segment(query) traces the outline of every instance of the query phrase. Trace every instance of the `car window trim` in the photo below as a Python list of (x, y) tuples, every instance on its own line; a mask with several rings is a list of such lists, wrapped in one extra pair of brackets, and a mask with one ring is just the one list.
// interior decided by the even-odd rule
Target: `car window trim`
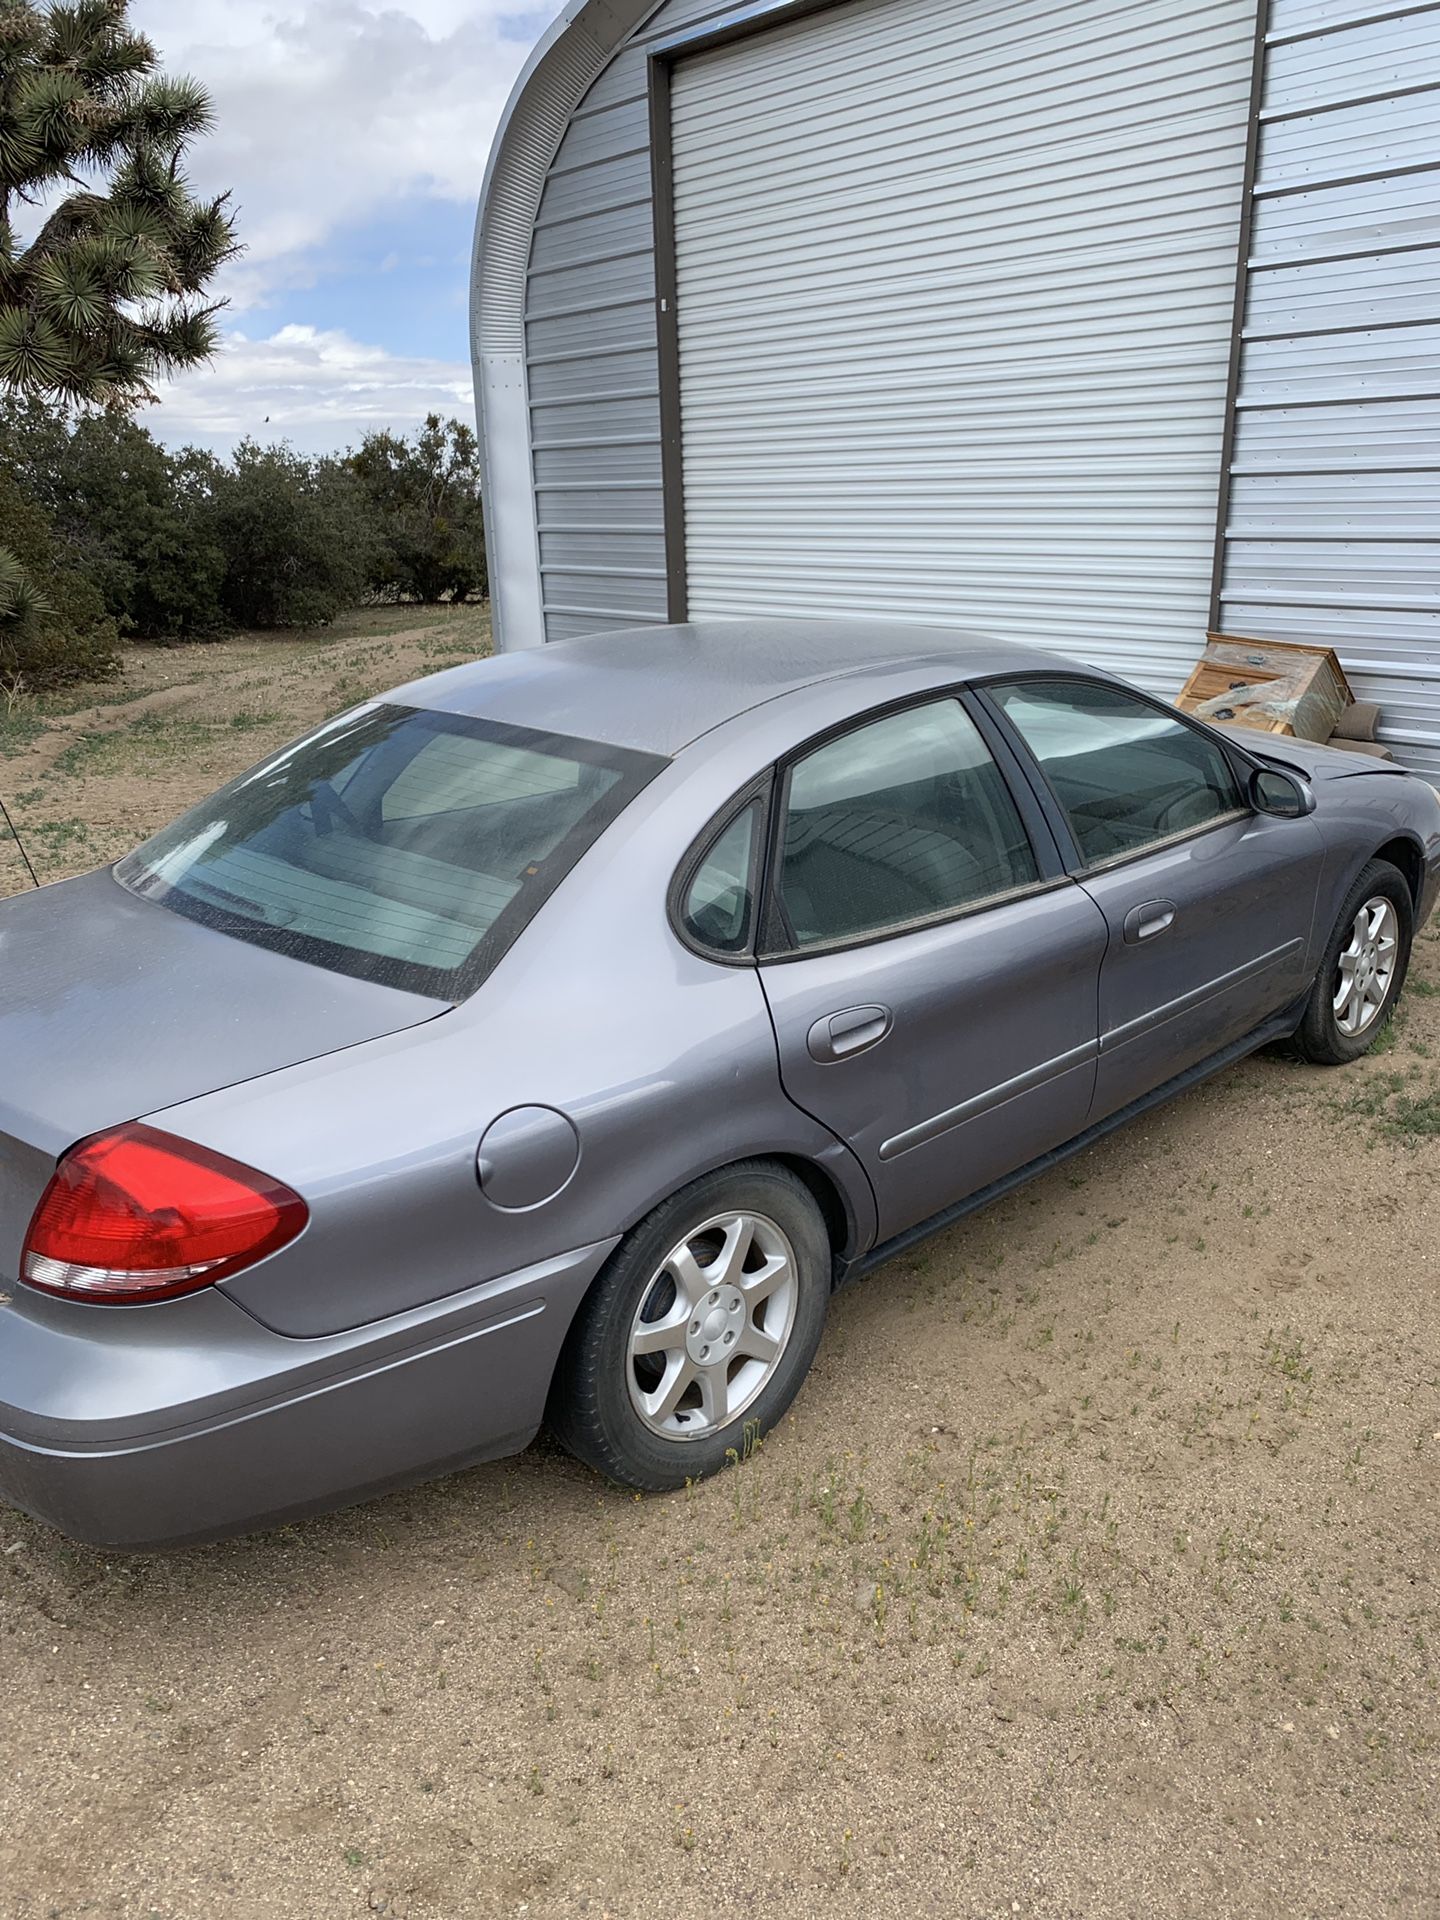
[(782, 948), (760, 947), (757, 960), (762, 966), (783, 965), (881, 944), (918, 933), (948, 926), (1009, 905), (1072, 887), (1076, 884), (1071, 875), (1061, 874), (1004, 890), (964, 904), (857, 934), (802, 946), (794, 945)]
[(983, 699), (971, 682), (958, 689), (960, 702), (975, 724), (1000, 771), (1028, 833), (1041, 875), (1068, 876), (1071, 867), (1066, 854), (1076, 850), (1063, 810), (1057, 822), (1045, 804), (1046, 794), (1038, 789), (1024, 760), (1016, 751), (1009, 729), (995, 720), (993, 704)]
[[(1199, 838), (1254, 814), (1241, 768), (1254, 766), (1245, 754), (1216, 732), (1169, 704), (1122, 681), (1081, 671), (1034, 669), (990, 674), (973, 685), (976, 698), (1020, 755), (1043, 803), (1052, 831), (1071, 855), (1066, 870), (1072, 879), (1115, 870), (1190, 839)], [(1086, 860), (1070, 825), (1069, 818), (1039, 758), (991, 691), (993, 687), (1019, 685), (1028, 682), (1043, 684), (1065, 683), (1114, 690), (1202, 737), (1222, 754), (1234, 782), (1238, 805), (1208, 820), (1091, 863)]]
[[(779, 885), (784, 824), (788, 808), (794, 758), (788, 758), (776, 763), (772, 785), (772, 800), (765, 841), (764, 886), (762, 910), (757, 929), (757, 962), (763, 963), (774, 957), (798, 950), (798, 939)], [(830, 729), (815, 738), (820, 742), (836, 736), (844, 730)]]
[(1200, 838), (1227, 826), (1231, 826), (1252, 817), (1252, 808), (1242, 805), (1202, 823), (1148, 842), (1144, 846), (1106, 857), (1084, 866), (1074, 877), (1079, 879), (1115, 870), (1190, 840)]
[[(1034, 796), (1003, 730), (988, 726), (966, 697), (973, 683), (957, 680), (886, 702), (823, 729), (778, 759), (773, 770), (764, 877), (764, 910), (758, 921), (757, 961), (767, 965), (856, 949), (943, 925), (1072, 883), (1048, 819)], [(958, 906), (840, 939), (800, 946), (785, 908), (779, 884), (781, 850), (792, 776), (799, 763), (832, 742), (895, 715), (948, 701), (956, 703), (975, 727), (1015, 808), (1036, 864), (1038, 879)]]

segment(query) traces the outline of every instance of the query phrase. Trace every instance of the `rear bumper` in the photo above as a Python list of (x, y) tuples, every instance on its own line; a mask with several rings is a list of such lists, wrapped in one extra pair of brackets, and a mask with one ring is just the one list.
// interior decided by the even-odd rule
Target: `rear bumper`
[(607, 1240), (382, 1322), (327, 1338), (298, 1340), (268, 1331), (217, 1289), (152, 1308), (105, 1308), (52, 1300), (16, 1286), (0, 1312), (0, 1498), (82, 1542), (121, 1551), (171, 1547), (264, 1527), (524, 1447), (538, 1428), (559, 1350), (580, 1299), (616, 1243)]

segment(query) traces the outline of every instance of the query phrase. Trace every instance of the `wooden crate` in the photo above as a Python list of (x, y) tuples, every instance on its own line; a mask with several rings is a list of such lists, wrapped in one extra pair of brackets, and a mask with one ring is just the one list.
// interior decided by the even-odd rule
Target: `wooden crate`
[[(1275, 734), (1327, 741), (1353, 696), (1339, 659), (1331, 648), (1210, 633), (1207, 648), (1175, 703), (1186, 712), (1204, 712), (1204, 717)], [(1231, 713), (1224, 712), (1224, 695), (1277, 682), (1285, 683), (1283, 697), (1268, 709), (1236, 703)]]

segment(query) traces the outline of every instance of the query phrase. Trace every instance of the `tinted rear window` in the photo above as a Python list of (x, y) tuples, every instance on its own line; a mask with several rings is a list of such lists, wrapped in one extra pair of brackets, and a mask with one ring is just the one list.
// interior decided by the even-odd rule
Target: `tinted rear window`
[(575, 862), (665, 763), (652, 756), (446, 713), (378, 705), (340, 718), (229, 784), (120, 863), (115, 872), (126, 888), (212, 927), (317, 965), (452, 1001), (471, 993)]

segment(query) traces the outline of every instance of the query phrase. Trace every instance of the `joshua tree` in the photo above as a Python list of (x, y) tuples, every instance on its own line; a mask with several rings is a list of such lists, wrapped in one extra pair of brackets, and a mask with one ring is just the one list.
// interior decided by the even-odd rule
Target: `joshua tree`
[[(181, 168), (187, 146), (213, 124), (210, 98), (195, 81), (160, 75), (158, 53), (128, 22), (128, 0), (0, 0), (0, 385), (62, 404), (129, 410), (153, 397), (153, 381), (210, 359), (217, 345), (216, 303), (203, 297), (217, 270), (237, 251), (226, 195), (208, 202), (194, 198)], [(12, 550), (0, 545), (0, 683), (13, 691), (20, 683), (19, 663), (44, 635), (51, 608)]]
[(237, 252), (227, 195), (208, 202), (195, 198), (181, 168), (187, 146), (213, 124), (210, 97), (194, 80), (160, 75), (158, 52), (127, 20), (128, 0), (0, 1), (0, 383), (72, 404), (130, 408), (152, 397), (154, 380), (207, 360), (215, 351), (217, 304), (204, 296), (217, 270)]
[(50, 611), (50, 607), (32, 585), (19, 561), (4, 549), (0, 549), (0, 642), (30, 637), (41, 618)]

